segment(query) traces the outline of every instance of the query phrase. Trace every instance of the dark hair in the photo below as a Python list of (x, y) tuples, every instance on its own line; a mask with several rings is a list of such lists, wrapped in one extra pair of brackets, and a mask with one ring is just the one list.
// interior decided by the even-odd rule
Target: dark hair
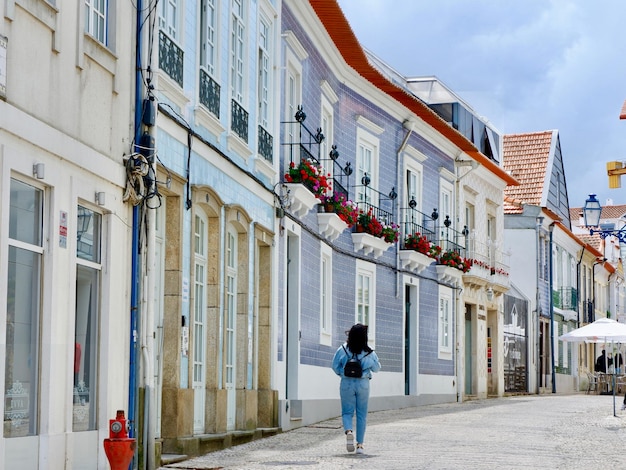
[(352, 326), (350, 330), (347, 332), (348, 336), (347, 343), (348, 348), (351, 352), (355, 354), (359, 354), (363, 352), (371, 352), (372, 350), (368, 345), (368, 326), (359, 323)]

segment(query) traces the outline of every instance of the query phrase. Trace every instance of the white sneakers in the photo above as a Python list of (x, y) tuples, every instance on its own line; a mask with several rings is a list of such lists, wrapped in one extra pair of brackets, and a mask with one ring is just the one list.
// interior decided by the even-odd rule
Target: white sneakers
[(356, 450), (356, 454), (362, 454), (364, 453), (364, 449), (362, 444), (357, 444)]
[(346, 448), (348, 452), (354, 452), (355, 448), (354, 443), (354, 436), (352, 431), (348, 430), (347, 432), (346, 430)]

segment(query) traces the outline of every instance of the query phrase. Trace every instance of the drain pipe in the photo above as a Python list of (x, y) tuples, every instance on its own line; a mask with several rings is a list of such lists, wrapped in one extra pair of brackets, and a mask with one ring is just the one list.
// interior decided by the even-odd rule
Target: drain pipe
[(553, 287), (553, 256), (552, 252), (553, 248), (553, 238), (554, 222), (552, 222), (549, 227), (549, 244), (550, 250), (549, 254), (550, 264), (550, 277), (549, 281), (550, 291), (549, 299), (550, 317), (550, 331), (551, 371), (552, 393), (556, 393), (556, 373), (555, 368), (554, 345), (554, 306), (552, 293)]
[(535, 329), (535, 354), (536, 358), (535, 362), (536, 374), (536, 394), (540, 394), (541, 372), (540, 335), (540, 318), (541, 308), (540, 304), (541, 300), (540, 294), (539, 283), (541, 268), (541, 259), (540, 255), (541, 245), (541, 231), (543, 224), (544, 217), (539, 215), (536, 219), (535, 232), (536, 230), (536, 286)]
[[(140, 281), (140, 251), (139, 244), (141, 221), (141, 205), (133, 206), (132, 221), (131, 283), (130, 302), (130, 330), (129, 375), (128, 414), (128, 420), (130, 424), (129, 437), (136, 437), (136, 427), (137, 371), (137, 330), (138, 320)], [(136, 56), (135, 65), (135, 111), (134, 115), (135, 125), (135, 134), (134, 139), (135, 145), (134, 152), (139, 152), (140, 133), (142, 117), (142, 95), (143, 85), (141, 72), (142, 54), (142, 22), (143, 0), (136, 0), (136, 45), (135, 52)]]
[[(397, 192), (401, 193), (401, 187), (403, 169), (401, 164), (402, 160), (401, 154), (407, 146), (408, 140), (414, 129), (415, 123), (408, 119), (403, 121), (402, 126), (407, 131), (396, 154), (397, 179), (396, 180), (399, 187)], [(400, 285), (401, 274), (400, 269), (400, 254), (398, 246), (396, 246), (396, 299), (400, 296), (401, 292)], [(399, 197), (395, 200), (396, 212), (400, 218), (400, 210), (400, 202), (403, 197)]]

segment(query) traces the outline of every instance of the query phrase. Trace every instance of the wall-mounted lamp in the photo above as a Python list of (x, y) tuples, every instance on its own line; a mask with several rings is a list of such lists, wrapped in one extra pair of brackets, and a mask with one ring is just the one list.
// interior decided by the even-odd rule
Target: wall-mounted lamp
[(476, 169), (479, 165), (478, 161), (472, 160), (464, 160), (456, 159), (455, 162), (457, 167), (467, 166), (471, 166), (472, 169)]
[(487, 300), (491, 302), (492, 301), (494, 296), (494, 292), (492, 288), (490, 287), (486, 290)]
[(95, 195), (95, 201), (98, 205), (102, 206), (105, 205), (106, 201), (106, 197), (105, 192), (96, 192)]
[(38, 163), (33, 165), (33, 176), (34, 176), (39, 179), (44, 179), (45, 177), (45, 164), (43, 163)]

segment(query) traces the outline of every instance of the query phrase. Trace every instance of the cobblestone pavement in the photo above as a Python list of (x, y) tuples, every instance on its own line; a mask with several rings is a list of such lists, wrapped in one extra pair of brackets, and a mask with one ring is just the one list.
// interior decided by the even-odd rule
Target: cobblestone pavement
[(622, 398), (617, 396), (614, 415), (613, 396), (577, 394), (570, 395), (543, 395), (519, 396), (436, 405), (369, 413), (364, 455), (348, 454), (339, 418), (333, 419), (167, 466), (160, 469), (244, 469), (249, 470), (286, 469), (374, 469), (378, 470), (507, 469), (626, 469), (626, 458), (623, 447), (626, 440), (626, 412), (620, 411)]

